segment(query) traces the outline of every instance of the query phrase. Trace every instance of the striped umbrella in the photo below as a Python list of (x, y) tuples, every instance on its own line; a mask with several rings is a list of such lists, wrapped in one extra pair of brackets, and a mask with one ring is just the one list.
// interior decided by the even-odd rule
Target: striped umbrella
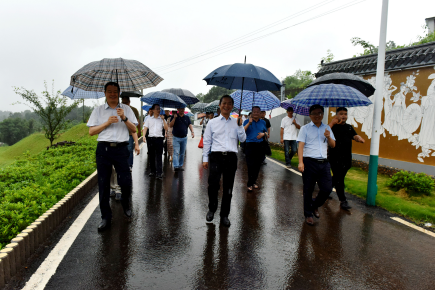
[(195, 104), (199, 102), (199, 99), (195, 97), (195, 95), (188, 90), (183, 89), (179, 88), (172, 88), (168, 89), (162, 90), (162, 92), (168, 92), (174, 94), (178, 96), (188, 105)]
[(106, 58), (99, 61), (92, 62), (84, 66), (71, 76), (70, 85), (87, 91), (104, 91), (104, 85), (108, 82), (117, 82), (120, 86), (121, 91), (136, 91), (155, 86), (160, 83), (163, 79), (146, 66), (143, 64), (135, 60), (129, 60), (121, 58)]
[(161, 92), (157, 91), (159, 92), (151, 92), (142, 97), (141, 100), (142, 101), (146, 103), (151, 105), (154, 104), (158, 104), (163, 108), (184, 108), (187, 106), (185, 102), (177, 96), (173, 94), (165, 92)]
[(309, 109), (308, 107), (300, 106), (293, 104), (292, 101), (294, 99), (291, 99), (281, 102), (280, 106), (285, 109), (292, 107), (293, 108), (293, 112), (296, 114), (307, 116), (309, 116)]
[(366, 97), (366, 96), (356, 89), (352, 87), (344, 85), (336, 84), (322, 84), (313, 86), (307, 88), (301, 92), (294, 98), (292, 100), (292, 104), (305, 107), (309, 107), (315, 104), (321, 105), (325, 107), (348, 107), (367, 106), (373, 103)]
[[(207, 105), (204, 109), (204, 112), (215, 113), (216, 113), (218, 108), (219, 108), (219, 104), (220, 100), (216, 100), (208, 104)], [(237, 112), (238, 110), (234, 105), (232, 112)]]
[(196, 111), (196, 113), (200, 113), (204, 112), (205, 107), (209, 104), (207, 103), (203, 103), (199, 102), (192, 106), (191, 111), (195, 113)]
[[(261, 111), (267, 111), (271, 110), (280, 106), (280, 101), (275, 95), (268, 91), (254, 92), (256, 91), (249, 91), (243, 90), (243, 99), (241, 90), (237, 90), (230, 95), (234, 100), (234, 107), (239, 108), (241, 107), (242, 109), (251, 111), (252, 107), (256, 106), (260, 107)], [(242, 99), (242, 103), (240, 107), (240, 105)]]

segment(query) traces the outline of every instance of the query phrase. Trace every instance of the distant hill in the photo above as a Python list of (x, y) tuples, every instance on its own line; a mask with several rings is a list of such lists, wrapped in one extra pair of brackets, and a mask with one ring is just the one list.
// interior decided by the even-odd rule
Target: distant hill
[[(36, 154), (47, 148), (50, 144), (49, 140), (45, 138), (43, 133), (35, 133), (10, 146), (4, 147), (0, 147), (0, 168), (8, 165), (12, 163), (16, 158), (20, 156), (27, 151), (32, 155)], [(63, 141), (77, 141), (83, 138), (92, 138), (96, 140), (96, 136), (89, 136), (89, 130), (86, 124), (80, 124), (73, 127), (64, 133), (57, 139), (54, 141), (55, 143)]]

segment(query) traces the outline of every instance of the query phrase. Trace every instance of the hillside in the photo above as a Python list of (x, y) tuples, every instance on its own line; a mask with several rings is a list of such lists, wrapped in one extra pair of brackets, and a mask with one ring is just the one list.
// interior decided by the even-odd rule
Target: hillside
[[(46, 149), (50, 144), (49, 140), (45, 138), (43, 133), (34, 133), (11, 146), (0, 148), (0, 168), (8, 165), (12, 163), (16, 158), (20, 156), (27, 151), (29, 151), (30, 155), (34, 155)], [(89, 136), (89, 130), (86, 124), (80, 124), (73, 127), (64, 133), (58, 138), (53, 142), (55, 143), (63, 141), (75, 141), (79, 140), (83, 138), (96, 138), (96, 136), (93, 137)]]

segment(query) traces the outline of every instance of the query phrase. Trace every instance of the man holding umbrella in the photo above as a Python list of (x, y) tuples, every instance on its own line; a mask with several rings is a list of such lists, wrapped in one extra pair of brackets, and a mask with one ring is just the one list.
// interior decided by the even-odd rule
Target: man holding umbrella
[[(112, 171), (112, 166), (114, 166), (118, 176), (118, 182), (121, 188), (122, 196), (121, 202), (126, 216), (131, 217), (130, 201), (132, 188), (132, 180), (128, 162), (129, 153), (128, 149), (129, 139), (129, 132), (136, 132), (136, 127), (138, 122), (133, 112), (129, 106), (119, 102), (120, 87), (118, 83), (112, 82), (107, 82), (104, 88), (106, 99), (106, 103), (95, 108), (92, 113), (87, 124), (91, 136), (98, 134), (96, 156), (99, 190), (99, 198), (102, 221), (97, 229), (100, 231), (104, 230), (110, 226), (111, 222), (112, 214), (109, 202), (110, 190), (110, 179)], [(139, 153), (139, 148), (135, 147), (136, 152)]]
[[(311, 122), (301, 127), (299, 135), (297, 139), (299, 143), (298, 153), (299, 161), (298, 169), (302, 172), (303, 182), (304, 208), (304, 214), (306, 219), (306, 223), (314, 226), (313, 213), (316, 218), (320, 218), (318, 208), (324, 204), (332, 190), (332, 181), (330, 169), (331, 168), (327, 158), (327, 154), (328, 146), (332, 148), (335, 147), (335, 138), (329, 126), (322, 123), (324, 112), (323, 106), (317, 104), (311, 106), (309, 110)], [(316, 182), (321, 190), (315, 199), (311, 198)]]

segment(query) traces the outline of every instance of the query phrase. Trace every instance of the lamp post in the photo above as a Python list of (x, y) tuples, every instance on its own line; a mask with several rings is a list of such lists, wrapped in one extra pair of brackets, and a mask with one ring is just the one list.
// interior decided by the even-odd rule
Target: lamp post
[(367, 205), (374, 206), (376, 201), (377, 187), (378, 159), (381, 128), (381, 121), (382, 103), (384, 83), (385, 54), (386, 46), (387, 19), (388, 13), (388, 0), (382, 0), (382, 8), (380, 32), (378, 52), (377, 70), (376, 77), (376, 88), (374, 102), (374, 112), (371, 143), (370, 150), (369, 170), (368, 175), (367, 196), (366, 201)]

